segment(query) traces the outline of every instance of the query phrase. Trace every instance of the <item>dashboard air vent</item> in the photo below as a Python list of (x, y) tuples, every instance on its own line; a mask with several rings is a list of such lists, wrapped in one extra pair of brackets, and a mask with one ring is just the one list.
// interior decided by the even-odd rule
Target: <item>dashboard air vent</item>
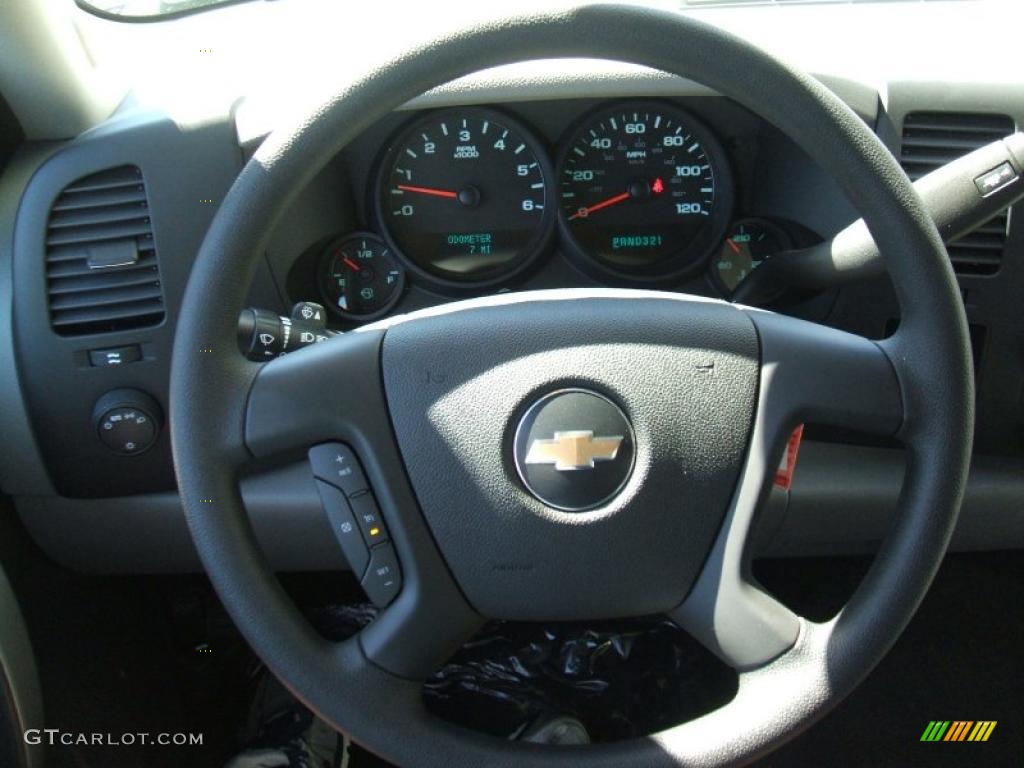
[(56, 333), (67, 336), (112, 332), (157, 324), (163, 320), (165, 312), (158, 264), (145, 189), (140, 168), (125, 165), (82, 178), (65, 188), (52, 207), (46, 233), (46, 270), (51, 324)]
[[(906, 116), (903, 125), (900, 160), (902, 165), (912, 181), (951, 161), (1013, 132), (1015, 128), (1013, 119), (1006, 115), (945, 112), (915, 112)], [(955, 271), (961, 274), (990, 275), (999, 271), (1006, 240), (1009, 214), (1007, 209), (972, 232), (948, 244), (947, 248)]]

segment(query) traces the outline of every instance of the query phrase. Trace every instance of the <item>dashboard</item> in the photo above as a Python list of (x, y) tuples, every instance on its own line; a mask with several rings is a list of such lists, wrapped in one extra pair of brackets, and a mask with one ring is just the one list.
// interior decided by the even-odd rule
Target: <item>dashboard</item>
[[(329, 329), (345, 332), (383, 317), (504, 291), (597, 286), (649, 287), (724, 299), (745, 274), (776, 253), (826, 240), (858, 217), (835, 183), (784, 135), (740, 106), (693, 83), (648, 72), (588, 71), (565, 82), (536, 77), (536, 66), (520, 79), (488, 76), (426, 94), (369, 128), (316, 174), (271, 229), (250, 292), (249, 305), (286, 316), (299, 301), (322, 304)], [(59, 562), (89, 571), (154, 572), (199, 569), (176, 494), (166, 423), (171, 348), (180, 302), (193, 260), (220, 201), (267, 131), (248, 99), (223, 116), (185, 124), (159, 111), (130, 106), (71, 142), (31, 142), (14, 155), (0, 180), (0, 223), (14, 234), (4, 253), (0, 296), (14, 322), (0, 338), (13, 365), (6, 371), (0, 425), (13, 446), (0, 469), (0, 483), (38, 544)], [(1024, 281), (1024, 226), (1011, 214), (952, 251), (975, 344), (978, 396), (974, 468), (955, 548), (981, 548), (1024, 544), (1024, 320), (1018, 308)], [(809, 427), (792, 489), (772, 492), (757, 550), (775, 554), (871, 551), (886, 530), (902, 481), (904, 455), (895, 444), (865, 441), (860, 435), (816, 432)], [(857, 83), (826, 80), (912, 172), (936, 157), (934, 127), (955, 119), (957, 135), (986, 137), (1024, 123), (1024, 99), (1017, 90), (936, 83), (890, 84), (885, 97)], [(258, 470), (240, 482), (250, 519), (268, 557), (282, 571), (344, 568), (304, 462)], [(825, 293), (790, 296), (774, 309), (877, 339), (889, 335), (899, 321), (898, 306), (886, 276)], [(112, 446), (107, 435), (130, 422), (133, 438)]]
[[(387, 315), (446, 300), (504, 290), (595, 285), (650, 287), (726, 298), (745, 275), (774, 253), (815, 243), (855, 216), (833, 187), (827, 216), (787, 194), (779, 171), (813, 178), (817, 171), (804, 155), (770, 127), (727, 100), (706, 97), (686, 99), (654, 98), (586, 99), (425, 109), (398, 114), (345, 153), (334, 171), (316, 181), (308, 195), (326, 197), (339, 176), (348, 176), (347, 228), (335, 227), (296, 253), (292, 237), (269, 257), (290, 302), (313, 301), (325, 305), (331, 325), (341, 331)], [(829, 300), (820, 298), (799, 310), (823, 316)]]

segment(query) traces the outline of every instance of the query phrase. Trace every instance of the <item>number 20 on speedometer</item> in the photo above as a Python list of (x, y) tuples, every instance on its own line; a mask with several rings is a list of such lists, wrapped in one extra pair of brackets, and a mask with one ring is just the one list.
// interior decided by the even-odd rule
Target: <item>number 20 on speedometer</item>
[(730, 217), (732, 185), (724, 152), (710, 131), (688, 114), (672, 106), (650, 102), (636, 102), (607, 107), (584, 118), (563, 145), (557, 172), (561, 227), (571, 249), (588, 265), (626, 279), (661, 280), (680, 276), (698, 267), (720, 240)]

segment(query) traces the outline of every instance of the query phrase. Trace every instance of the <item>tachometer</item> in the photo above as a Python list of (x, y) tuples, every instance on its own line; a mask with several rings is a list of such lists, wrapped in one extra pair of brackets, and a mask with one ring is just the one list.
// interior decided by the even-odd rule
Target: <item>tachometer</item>
[(502, 280), (525, 268), (551, 238), (554, 222), (554, 207), (549, 203), (548, 186), (553, 173), (540, 145), (525, 128), (501, 113), (477, 108), (432, 113), (407, 126), (389, 148), (381, 167), (377, 187), (377, 215), (387, 240), (408, 262), (413, 269), (442, 282), (485, 284)]
[(586, 117), (564, 143), (557, 172), (561, 223), (568, 242), (586, 261), (622, 278), (660, 280), (677, 277), (697, 267), (718, 243), (730, 217), (732, 187), (724, 151), (712, 134), (690, 115), (674, 107), (654, 102), (637, 102), (607, 107)]

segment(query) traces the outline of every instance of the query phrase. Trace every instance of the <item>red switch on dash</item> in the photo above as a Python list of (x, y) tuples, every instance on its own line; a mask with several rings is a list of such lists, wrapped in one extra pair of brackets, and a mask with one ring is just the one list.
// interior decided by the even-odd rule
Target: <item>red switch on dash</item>
[(797, 461), (798, 454), (804, 428), (804, 425), (800, 425), (794, 431), (788, 440), (784, 454), (775, 475), (774, 482), (776, 486), (788, 491), (791, 487)]

